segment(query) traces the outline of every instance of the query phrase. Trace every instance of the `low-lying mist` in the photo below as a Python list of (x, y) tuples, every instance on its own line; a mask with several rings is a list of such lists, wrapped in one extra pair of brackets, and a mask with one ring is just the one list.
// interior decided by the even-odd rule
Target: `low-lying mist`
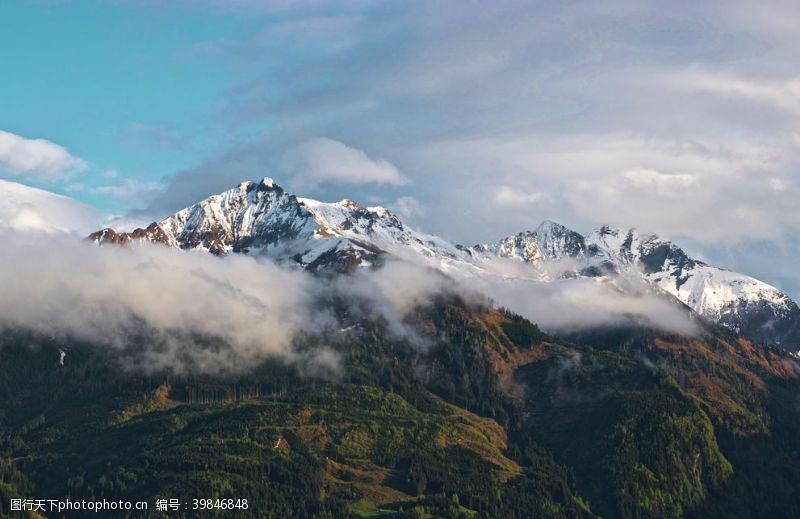
[(695, 335), (700, 331), (689, 310), (667, 295), (658, 293), (656, 288), (633, 276), (591, 278), (581, 277), (555, 279), (547, 282), (507, 277), (487, 278), (483, 277), (474, 280), (474, 288), (486, 294), (502, 305), (536, 323), (545, 330), (554, 334), (584, 330), (589, 328), (635, 324), (687, 335)]
[[(390, 259), (378, 270), (362, 269), (351, 275), (329, 278), (278, 265), (269, 260), (236, 255), (220, 258), (204, 253), (169, 249), (159, 245), (139, 245), (128, 247), (99, 246), (68, 236), (3, 231), (0, 236), (4, 245), (0, 251), (0, 327), (29, 329), (58, 339), (76, 339), (123, 353), (124, 365), (131, 369), (219, 373), (243, 371), (266, 359), (276, 359), (297, 366), (301, 373), (338, 372), (341, 360), (332, 346), (343, 324), (327, 302), (336, 299), (350, 305), (346, 312), (352, 320), (381, 318), (392, 338), (405, 340), (413, 347), (424, 348), (431, 344), (405, 319), (412, 310), (444, 292), (457, 293), (464, 299), (481, 305), (488, 301), (482, 293), (552, 332), (617, 323), (632, 319), (688, 335), (696, 331), (686, 312), (644, 287), (626, 286), (624, 291), (617, 284), (584, 278), (548, 282), (526, 281), (498, 275), (482, 276), (445, 275), (423, 263)], [(314, 350), (296, 348), (298, 337), (314, 336)]]
[(689, 311), (675, 299), (649, 284), (634, 273), (599, 277), (584, 277), (574, 275), (587, 265), (573, 258), (566, 257), (559, 260), (552, 260), (539, 267), (511, 258), (494, 258), (482, 263), (482, 271), (452, 269), (446, 270), (461, 287), (466, 287), (490, 297), (497, 303), (525, 317), (549, 332), (555, 334), (578, 331), (590, 328), (635, 324), (687, 335), (699, 334), (699, 328)]
[(157, 369), (169, 366), (180, 367), (187, 350), (182, 347), (187, 334), (215, 336), (230, 344), (230, 348), (216, 351), (207, 348), (191, 353), (188, 358), (199, 370), (210, 371), (234, 368), (265, 356), (272, 355), (290, 358), (293, 354), (292, 339), (300, 329), (324, 326), (324, 315), (312, 313), (313, 281), (303, 273), (282, 269), (272, 264), (235, 255), (222, 261), (206, 254), (177, 251), (160, 246), (98, 247), (70, 236), (47, 237), (6, 233), (2, 238), (7, 245), (0, 250), (0, 284), (4, 293), (0, 299), (0, 323), (7, 326), (20, 326), (59, 337), (68, 337), (123, 350), (132, 338), (141, 333), (157, 334), (146, 341), (146, 367)]
[[(334, 299), (353, 302), (347, 313), (354, 319), (383, 318), (391, 335), (424, 347), (424, 342), (403, 319), (410, 310), (445, 290), (449, 282), (444, 276), (417, 265), (391, 261), (378, 271), (360, 271), (350, 276), (330, 279), (314, 276), (300, 269), (282, 267), (269, 260), (236, 255), (219, 258), (205, 253), (170, 249), (157, 245), (142, 244), (129, 247), (97, 246), (69, 235), (43, 235), (9, 231), (0, 233), (4, 245), (0, 252), (0, 327), (25, 328), (59, 339), (76, 339), (129, 353), (132, 346), (140, 350), (128, 357), (130, 367), (152, 371), (166, 368), (214, 373), (244, 370), (269, 357), (297, 365), (301, 372), (338, 369), (338, 355), (325, 343), (335, 339), (341, 324), (326, 303)], [(295, 338), (314, 335), (316, 351), (298, 351)]]

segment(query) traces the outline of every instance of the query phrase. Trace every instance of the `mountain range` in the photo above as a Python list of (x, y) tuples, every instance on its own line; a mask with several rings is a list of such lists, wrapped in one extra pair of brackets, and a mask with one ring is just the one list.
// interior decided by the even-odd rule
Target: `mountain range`
[[(789, 351), (800, 350), (800, 309), (789, 296), (777, 288), (749, 276), (710, 265), (691, 257), (675, 243), (655, 235), (605, 225), (585, 236), (552, 221), (545, 221), (534, 230), (521, 232), (491, 243), (463, 246), (410, 228), (395, 214), (383, 207), (364, 207), (351, 200), (327, 203), (297, 196), (286, 191), (269, 177), (258, 182), (246, 181), (220, 194), (211, 196), (162, 220), (129, 232), (118, 232), (108, 227), (92, 233), (88, 238), (99, 244), (125, 244), (147, 241), (175, 248), (202, 251), (221, 256), (233, 253), (268, 257), (282, 264), (294, 265), (317, 273), (344, 272), (380, 264), (388, 255), (422, 261), (447, 273), (475, 276), (544, 282), (568, 278), (612, 279), (621, 276), (641, 278), (666, 297), (674, 298), (702, 317), (758, 342), (775, 344)], [(512, 262), (524, 268), (498, 268), (498, 262)]]
[[(800, 366), (795, 355), (744, 337), (710, 311), (731, 300), (739, 318), (759, 303), (790, 324), (779, 310), (794, 304), (767, 284), (696, 261), (669, 240), (605, 226), (585, 236), (552, 222), (492, 243), (463, 246), (413, 230), (389, 210), (348, 202), (325, 203), (296, 197), (267, 179), (241, 184), (143, 228), (124, 233), (105, 228), (90, 235), (104, 250), (68, 237), (9, 233), (8, 253), (0, 339), (0, 517), (20, 498), (149, 501), (151, 510), (116, 514), (120, 517), (163, 517), (153, 504), (178, 497), (187, 504), (175, 517), (195, 517), (193, 498), (234, 504), (236, 517), (565, 518), (799, 517), (796, 487), (800, 479)], [(691, 317), (691, 334), (639, 320), (608, 320), (551, 334), (524, 316), (460, 288), (473, 280), (475, 291), (493, 284), (517, 287), (520, 299), (541, 299), (547, 309), (567, 286), (608, 286), (620, 291), (646, 289), (664, 304), (655, 307)], [(380, 293), (386, 285), (434, 285), (424, 298), (409, 298), (398, 315)], [(277, 290), (308, 295), (315, 312), (281, 311)], [(288, 357), (269, 348), (270, 338), (299, 323), (304, 325), (292, 336)], [(236, 369), (203, 369), (244, 351), (252, 354)], [(119, 252), (111, 244), (135, 247), (153, 242), (187, 252), (171, 252), (158, 246)], [(246, 344), (217, 330), (245, 328)], [(278, 268), (239, 255), (267, 257), (290, 268)], [(278, 277), (286, 283), (258, 284), (253, 276)], [(244, 319), (220, 319), (221, 310), (230, 308)], [(558, 312), (582, 312), (570, 298)], [(72, 325), (62, 329), (51, 322), (63, 314)], [(183, 284), (173, 284), (185, 263), (189, 274)], [(636, 305), (652, 301), (634, 294), (627, 298)], [(12, 319), (17, 306), (33, 318)], [(235, 256), (218, 262), (210, 255)], [(92, 510), (74, 517), (96, 517)]]

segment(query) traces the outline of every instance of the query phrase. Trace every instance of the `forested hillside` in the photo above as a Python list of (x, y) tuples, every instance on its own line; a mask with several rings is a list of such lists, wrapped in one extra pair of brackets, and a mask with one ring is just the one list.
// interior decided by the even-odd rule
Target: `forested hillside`
[[(703, 338), (688, 338), (635, 328), (595, 330), (566, 338), (550, 337), (525, 319), (510, 313), (444, 296), (412, 313), (407, 322), (423, 340), (410, 341), (389, 332), (381, 320), (355, 320), (342, 336), (324, 341), (344, 357), (340, 371), (315, 375), (279, 362), (266, 362), (249, 372), (219, 376), (130, 371), (119, 354), (92, 345), (64, 342), (21, 331), (5, 331), (0, 346), (0, 414), (3, 462), (0, 506), (7, 513), (11, 496), (83, 499), (248, 498), (249, 509), (236, 511), (237, 516), (264, 517), (743, 517), (800, 514), (794, 490), (800, 478), (797, 364), (787, 354), (759, 347), (718, 328), (706, 327)], [(308, 337), (302, 348), (317, 348), (321, 339)], [(61, 348), (68, 352), (63, 366), (58, 363)]]

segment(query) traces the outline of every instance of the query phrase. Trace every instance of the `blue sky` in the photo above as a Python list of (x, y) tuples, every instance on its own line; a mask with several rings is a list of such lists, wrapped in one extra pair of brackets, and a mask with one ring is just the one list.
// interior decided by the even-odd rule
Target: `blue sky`
[(672, 237), (707, 259), (751, 273), (800, 295), (795, 264), (799, 246), (800, 78), (795, 61), (800, 52), (800, 10), (794, 2), (669, 2), (669, 10), (660, 2), (403, 2), (255, 0), (141, 1), (8, 0), (0, 3), (0, 177), (71, 196), (108, 214), (154, 219), (243, 180), (271, 176), (299, 194), (328, 200), (346, 197), (394, 208), (419, 228), (465, 243), (489, 240), (530, 228), (547, 217), (586, 232), (603, 223), (637, 227)]
[[(72, 180), (88, 187), (105, 185), (109, 180), (102, 173), (112, 171), (143, 183), (154, 182), (182, 167), (188, 167), (213, 148), (218, 139), (208, 127), (208, 117), (228, 81), (226, 72), (190, 55), (195, 44), (227, 37), (249, 25), (244, 17), (216, 17), (207, 12), (165, 11), (109, 2), (11, 2), (0, 3), (0, 18), (4, 27), (0, 52), (8, 80), (0, 82), (0, 96), (4, 101), (0, 118), (3, 129), (27, 137), (44, 138), (67, 147), (75, 155), (90, 161), (91, 165), (86, 174)], [(104, 210), (115, 211), (129, 202), (72, 190), (75, 196)], [(54, 186), (57, 191), (68, 192), (71, 183)]]

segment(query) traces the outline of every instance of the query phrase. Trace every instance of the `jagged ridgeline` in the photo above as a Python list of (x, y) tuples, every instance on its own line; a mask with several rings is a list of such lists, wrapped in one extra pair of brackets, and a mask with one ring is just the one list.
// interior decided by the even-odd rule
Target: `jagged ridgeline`
[[(791, 517), (800, 514), (795, 489), (800, 474), (797, 364), (785, 353), (751, 343), (718, 326), (707, 326), (699, 339), (628, 327), (588, 331), (565, 340), (544, 334), (536, 325), (513, 313), (444, 296), (411, 312), (405, 321), (430, 341), (424, 350), (390, 334), (381, 319), (355, 320), (341, 341), (325, 342), (342, 356), (342, 370), (335, 378), (302, 374), (298, 366), (268, 361), (238, 375), (218, 376), (124, 371), (114, 353), (86, 344), (63, 342), (23, 332), (3, 332), (0, 347), (0, 421), (2, 427), (0, 505), (7, 512), (10, 498), (24, 495), (74, 499), (247, 498), (251, 509), (237, 512), (240, 517)], [(69, 352), (63, 365), (58, 362), (61, 349)], [(320, 347), (310, 338), (305, 348)]]
[(620, 276), (633, 276), (686, 305), (703, 318), (722, 325), (755, 341), (777, 345), (794, 352), (800, 350), (800, 309), (788, 295), (776, 288), (749, 276), (712, 266), (691, 257), (674, 243), (651, 234), (605, 226), (585, 236), (554, 222), (546, 221), (535, 230), (522, 232), (495, 242), (466, 247), (411, 229), (399, 217), (383, 207), (363, 207), (351, 200), (329, 203), (298, 197), (286, 191), (270, 178), (257, 182), (247, 182), (186, 208), (163, 220), (130, 232), (103, 229), (91, 234), (90, 239), (100, 244), (125, 244), (143, 241), (154, 242), (175, 248), (205, 251), (215, 255), (242, 254), (268, 257), (285, 264), (300, 266), (312, 272), (347, 272), (359, 267), (376, 266), (387, 255), (420, 259), (450, 274), (496, 281), (498, 273), (491, 267), (496, 260), (510, 260), (523, 265), (513, 276), (546, 282), (571, 277), (615, 279)]

